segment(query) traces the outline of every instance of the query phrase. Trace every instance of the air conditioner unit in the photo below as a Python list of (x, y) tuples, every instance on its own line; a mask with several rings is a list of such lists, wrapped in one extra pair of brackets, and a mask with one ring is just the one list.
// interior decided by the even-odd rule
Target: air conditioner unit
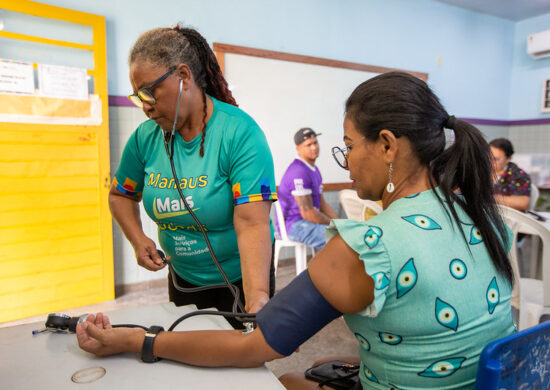
[(527, 38), (527, 53), (531, 56), (536, 59), (550, 56), (550, 30), (546, 30), (538, 33), (530, 34)]

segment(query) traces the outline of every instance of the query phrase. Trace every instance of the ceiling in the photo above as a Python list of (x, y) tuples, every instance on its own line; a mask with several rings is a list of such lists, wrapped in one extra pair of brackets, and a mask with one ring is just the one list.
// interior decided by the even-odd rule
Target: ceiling
[(514, 21), (518, 21), (529, 18), (548, 13), (550, 13), (550, 0), (436, 0), (441, 2), (460, 7), (496, 16)]

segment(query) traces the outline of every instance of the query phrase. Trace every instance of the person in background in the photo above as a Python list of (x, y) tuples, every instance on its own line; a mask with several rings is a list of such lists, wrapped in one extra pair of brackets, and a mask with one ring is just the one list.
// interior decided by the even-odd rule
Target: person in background
[(291, 240), (305, 243), (317, 250), (321, 249), (326, 243), (325, 232), (330, 220), (339, 217), (323, 197), (322, 177), (319, 168), (315, 166), (315, 162), (319, 156), (319, 144), (317, 138), (320, 135), (310, 128), (306, 127), (298, 130), (294, 137), (298, 157), (289, 165), (282, 178), (277, 191), (278, 198), (282, 208), (288, 235)]
[(493, 140), (489, 143), (493, 161), (493, 178), (495, 197), (497, 203), (522, 211), (526, 211), (529, 207), (531, 191), (531, 180), (528, 174), (511, 161), (514, 151), (512, 143), (507, 138), (498, 138)]
[[(232, 311), (234, 297), (228, 288), (196, 292), (181, 292), (174, 287), (174, 280), (185, 289), (224, 283), (224, 279), (213, 260), (205, 239), (178, 192), (178, 187), (205, 229), (213, 250), (229, 281), (237, 286), (246, 311), (257, 312), (274, 293), (274, 273), (272, 255), (273, 236), (269, 215), (272, 201), (276, 199), (273, 161), (265, 135), (252, 118), (238, 108), (214, 55), (205, 39), (194, 29), (176, 26), (172, 28), (158, 28), (142, 33), (129, 54), (130, 80), (134, 93), (128, 97), (149, 117), (132, 134), (126, 145), (109, 194), (109, 202), (112, 215), (133, 247), (139, 265), (151, 271), (158, 271), (166, 266), (159, 255), (154, 241), (145, 235), (141, 223), (138, 204), (142, 202), (147, 213), (158, 226), (158, 239), (175, 272), (169, 274), (169, 299), (177, 305), (195, 304), (198, 308), (215, 307), (222, 311)], [(168, 153), (173, 155), (177, 179), (173, 175)], [(233, 326), (240, 326), (239, 322), (229, 319)]]
[[(507, 252), (511, 246), (511, 234), (502, 221), (494, 199), (490, 180), (492, 170), (488, 143), (475, 127), (448, 114), (426, 83), (407, 73), (391, 72), (371, 78), (357, 87), (345, 103), (344, 147), (334, 154), (339, 165), (348, 171), (361, 199), (382, 200), (385, 210), (365, 223), (349, 219), (333, 220), (328, 230), (331, 238), (309, 263), (306, 269), (267, 303), (256, 317), (258, 327), (250, 333), (219, 331), (162, 332), (151, 342), (144, 329), (112, 328), (108, 318), (102, 314), (92, 315), (77, 327), (77, 339), (82, 349), (100, 356), (128, 351), (139, 353), (148, 348), (154, 356), (200, 366), (259, 366), (267, 361), (292, 354), (298, 346), (341, 314), (357, 339), (361, 364), (358, 389), (420, 388), (425, 389), (470, 389), (474, 387), (480, 353), (487, 343), (515, 332), (510, 305), (513, 275)], [(444, 127), (455, 132), (455, 142), (446, 149)], [(312, 388), (318, 388), (319, 383), (310, 382)], [(292, 386), (285, 376), (283, 384)]]

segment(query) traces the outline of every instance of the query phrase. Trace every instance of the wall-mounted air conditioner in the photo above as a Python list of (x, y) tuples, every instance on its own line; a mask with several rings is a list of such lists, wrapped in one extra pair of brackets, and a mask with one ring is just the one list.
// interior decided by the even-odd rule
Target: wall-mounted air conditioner
[(546, 30), (538, 33), (530, 34), (527, 38), (527, 53), (536, 59), (550, 56), (550, 30)]

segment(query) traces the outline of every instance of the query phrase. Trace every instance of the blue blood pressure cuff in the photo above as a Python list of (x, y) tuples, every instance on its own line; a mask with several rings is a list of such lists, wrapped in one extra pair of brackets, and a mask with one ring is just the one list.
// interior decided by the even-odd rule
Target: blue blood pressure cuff
[(256, 321), (267, 343), (279, 354), (287, 356), (291, 354), (302, 344), (326, 325), (343, 314), (326, 301), (314, 285), (307, 270), (305, 270), (286, 287), (274, 296), (257, 314)]

